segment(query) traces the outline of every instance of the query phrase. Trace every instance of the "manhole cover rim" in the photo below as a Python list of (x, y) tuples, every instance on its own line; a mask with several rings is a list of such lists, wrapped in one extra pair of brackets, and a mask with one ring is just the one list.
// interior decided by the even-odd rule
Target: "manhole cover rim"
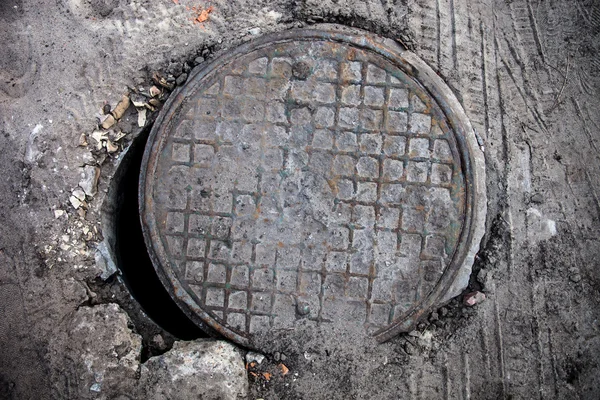
[(343, 43), (376, 53), (392, 63), (422, 86), (437, 103), (449, 123), (457, 144), (465, 178), (465, 197), (464, 224), (451, 261), (431, 292), (410, 308), (403, 316), (387, 327), (375, 333), (377, 341), (386, 341), (399, 333), (411, 330), (422, 317), (434, 307), (458, 295), (468, 281), (475, 255), (479, 249), (479, 244), (484, 234), (486, 213), (485, 168), (484, 158), (471, 125), (462, 107), (446, 83), (423, 61), (413, 53), (400, 47), (396, 42), (370, 33), (353, 29), (348, 34), (348, 28), (328, 25), (324, 29), (295, 29), (278, 33), (268, 34), (238, 46), (228, 53), (215, 58), (208, 65), (196, 68), (187, 83), (172, 94), (162, 109), (151, 130), (142, 163), (139, 185), (139, 198), (140, 216), (144, 238), (151, 260), (160, 279), (174, 300), (192, 321), (205, 330), (218, 333), (246, 347), (252, 346), (251, 340), (230, 329), (216, 320), (197, 304), (182, 286), (172, 269), (163, 267), (163, 261), (168, 263), (169, 258), (160, 238), (155, 218), (152, 197), (154, 177), (160, 152), (163, 147), (171, 123), (188, 94), (194, 94), (204, 78), (223, 65), (232, 61), (239, 55), (244, 55), (267, 46), (293, 41), (324, 40)]

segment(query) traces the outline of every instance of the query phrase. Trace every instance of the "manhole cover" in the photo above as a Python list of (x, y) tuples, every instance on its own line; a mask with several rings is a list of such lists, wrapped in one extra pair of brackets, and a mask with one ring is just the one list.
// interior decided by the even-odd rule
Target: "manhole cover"
[(482, 221), (484, 210), (475, 192), (481, 191), (482, 156), (474, 143), (472, 130), (451, 92), (422, 61), (393, 43), (371, 35), (356, 36), (333, 31), (303, 30), (265, 36), (242, 46), (199, 70), (165, 107), (152, 132), (143, 165), (140, 200), (144, 232), (149, 250), (161, 279), (181, 307), (199, 325), (210, 328), (243, 345), (259, 348), (273, 332), (292, 332), (298, 324), (353, 326), (365, 335), (384, 340), (409, 329), (427, 311), (446, 299), (467, 278), (481, 232), (472, 227)]

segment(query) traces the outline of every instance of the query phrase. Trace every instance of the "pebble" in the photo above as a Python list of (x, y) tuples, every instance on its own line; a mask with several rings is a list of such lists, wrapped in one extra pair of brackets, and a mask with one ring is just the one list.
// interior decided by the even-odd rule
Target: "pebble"
[(257, 27), (250, 29), (248, 32), (249, 34), (254, 35), (259, 35), (261, 33), (261, 29), (258, 27)]
[(197, 65), (198, 65), (204, 62), (206, 60), (202, 57), (196, 57), (194, 60), (194, 64)]
[(257, 364), (261, 364), (264, 361), (265, 357), (265, 356), (259, 353), (253, 352), (251, 351), (246, 354), (246, 361), (247, 363), (256, 362)]
[(472, 292), (465, 295), (463, 300), (465, 305), (469, 306), (470, 307), (480, 303), (484, 301), (486, 298), (485, 294), (481, 292), (477, 291), (476, 292)]
[(93, 197), (97, 193), (97, 189), (98, 181), (100, 174), (100, 168), (93, 166), (87, 165), (82, 168), (82, 178), (79, 183), (79, 185), (83, 190), (87, 196)]
[(54, 213), (55, 218), (59, 218), (63, 216), (65, 213), (65, 211), (61, 210), (55, 210)]
[(181, 74), (183, 70), (183, 64), (179, 62), (174, 62), (170, 63), (167, 69), (167, 73), (172, 75), (176, 76)]
[(188, 75), (187, 73), (183, 73), (179, 75), (176, 80), (176, 84), (179, 86), (183, 85), (186, 81), (188, 77)]

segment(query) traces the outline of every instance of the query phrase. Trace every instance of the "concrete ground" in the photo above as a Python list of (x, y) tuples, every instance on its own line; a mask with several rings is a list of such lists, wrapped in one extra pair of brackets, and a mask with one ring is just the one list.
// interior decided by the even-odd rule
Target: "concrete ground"
[[(48, 1), (6, 0), (0, 3), (0, 168), (0, 313), (0, 399), (100, 398), (206, 398), (293, 399), (570, 398), (595, 399), (600, 397), (599, 255), (600, 119), (600, 2), (587, 0), (479, 0), (284, 1), (234, 0), (204, 2), (188, 0), (70, 0)], [(463, 305), (460, 297), (428, 317), (417, 330), (373, 348), (341, 346), (335, 338), (307, 344), (278, 342), (264, 360), (225, 342), (206, 339), (174, 341), (201, 337), (173, 313), (158, 326), (148, 317), (97, 248), (104, 238), (117, 262), (144, 263), (134, 236), (114, 236), (115, 217), (136, 222), (135, 209), (116, 215), (114, 207), (123, 205), (126, 189), (108, 190), (124, 171), (117, 168), (129, 145), (144, 137), (132, 106), (117, 125), (124, 137), (113, 131), (99, 150), (94, 134), (105, 103), (114, 108), (124, 93), (151, 89), (155, 71), (184, 83), (189, 68), (258, 35), (323, 22), (354, 26), (396, 39), (420, 56), (448, 83), (464, 107), (486, 150), (488, 217), (483, 245), (476, 261), (470, 289), (484, 292), (487, 299), (472, 308)], [(148, 124), (156, 114), (148, 111)]]

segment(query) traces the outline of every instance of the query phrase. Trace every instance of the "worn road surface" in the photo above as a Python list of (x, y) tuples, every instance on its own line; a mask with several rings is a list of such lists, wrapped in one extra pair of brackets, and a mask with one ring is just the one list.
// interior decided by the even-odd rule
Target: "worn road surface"
[[(295, 1), (219, 0), (208, 2), (185, 0), (63, 0), (53, 1), (7, 0), (0, 2), (0, 263), (0, 399), (99, 398), (201, 398), (327, 399), (600, 399), (600, 200), (600, 2), (587, 0), (428, 0), (299, 0)], [(372, 348), (340, 346), (335, 337), (303, 345), (282, 341), (273, 345), (273, 352), (247, 372), (243, 360), (246, 350), (206, 339), (190, 342), (172, 341), (200, 337), (181, 321), (156, 325), (129, 295), (123, 279), (111, 274), (110, 265), (96, 249), (103, 239), (112, 240), (115, 211), (127, 191), (109, 191), (124, 151), (140, 136), (137, 111), (132, 105), (98, 148), (94, 134), (105, 103), (113, 109), (125, 93), (150, 91), (154, 71), (171, 78), (166, 86), (184, 83), (190, 68), (261, 34), (320, 23), (333, 23), (361, 28), (397, 40), (427, 62), (450, 86), (468, 114), (486, 154), (488, 209), (486, 231), (469, 289), (484, 292), (487, 299), (473, 307), (463, 306), (461, 297), (431, 315), (414, 331)], [(135, 237), (122, 236), (105, 253), (129, 254), (129, 265), (145, 257)], [(135, 207), (121, 216), (135, 226)], [(148, 110), (148, 125), (157, 114)]]

